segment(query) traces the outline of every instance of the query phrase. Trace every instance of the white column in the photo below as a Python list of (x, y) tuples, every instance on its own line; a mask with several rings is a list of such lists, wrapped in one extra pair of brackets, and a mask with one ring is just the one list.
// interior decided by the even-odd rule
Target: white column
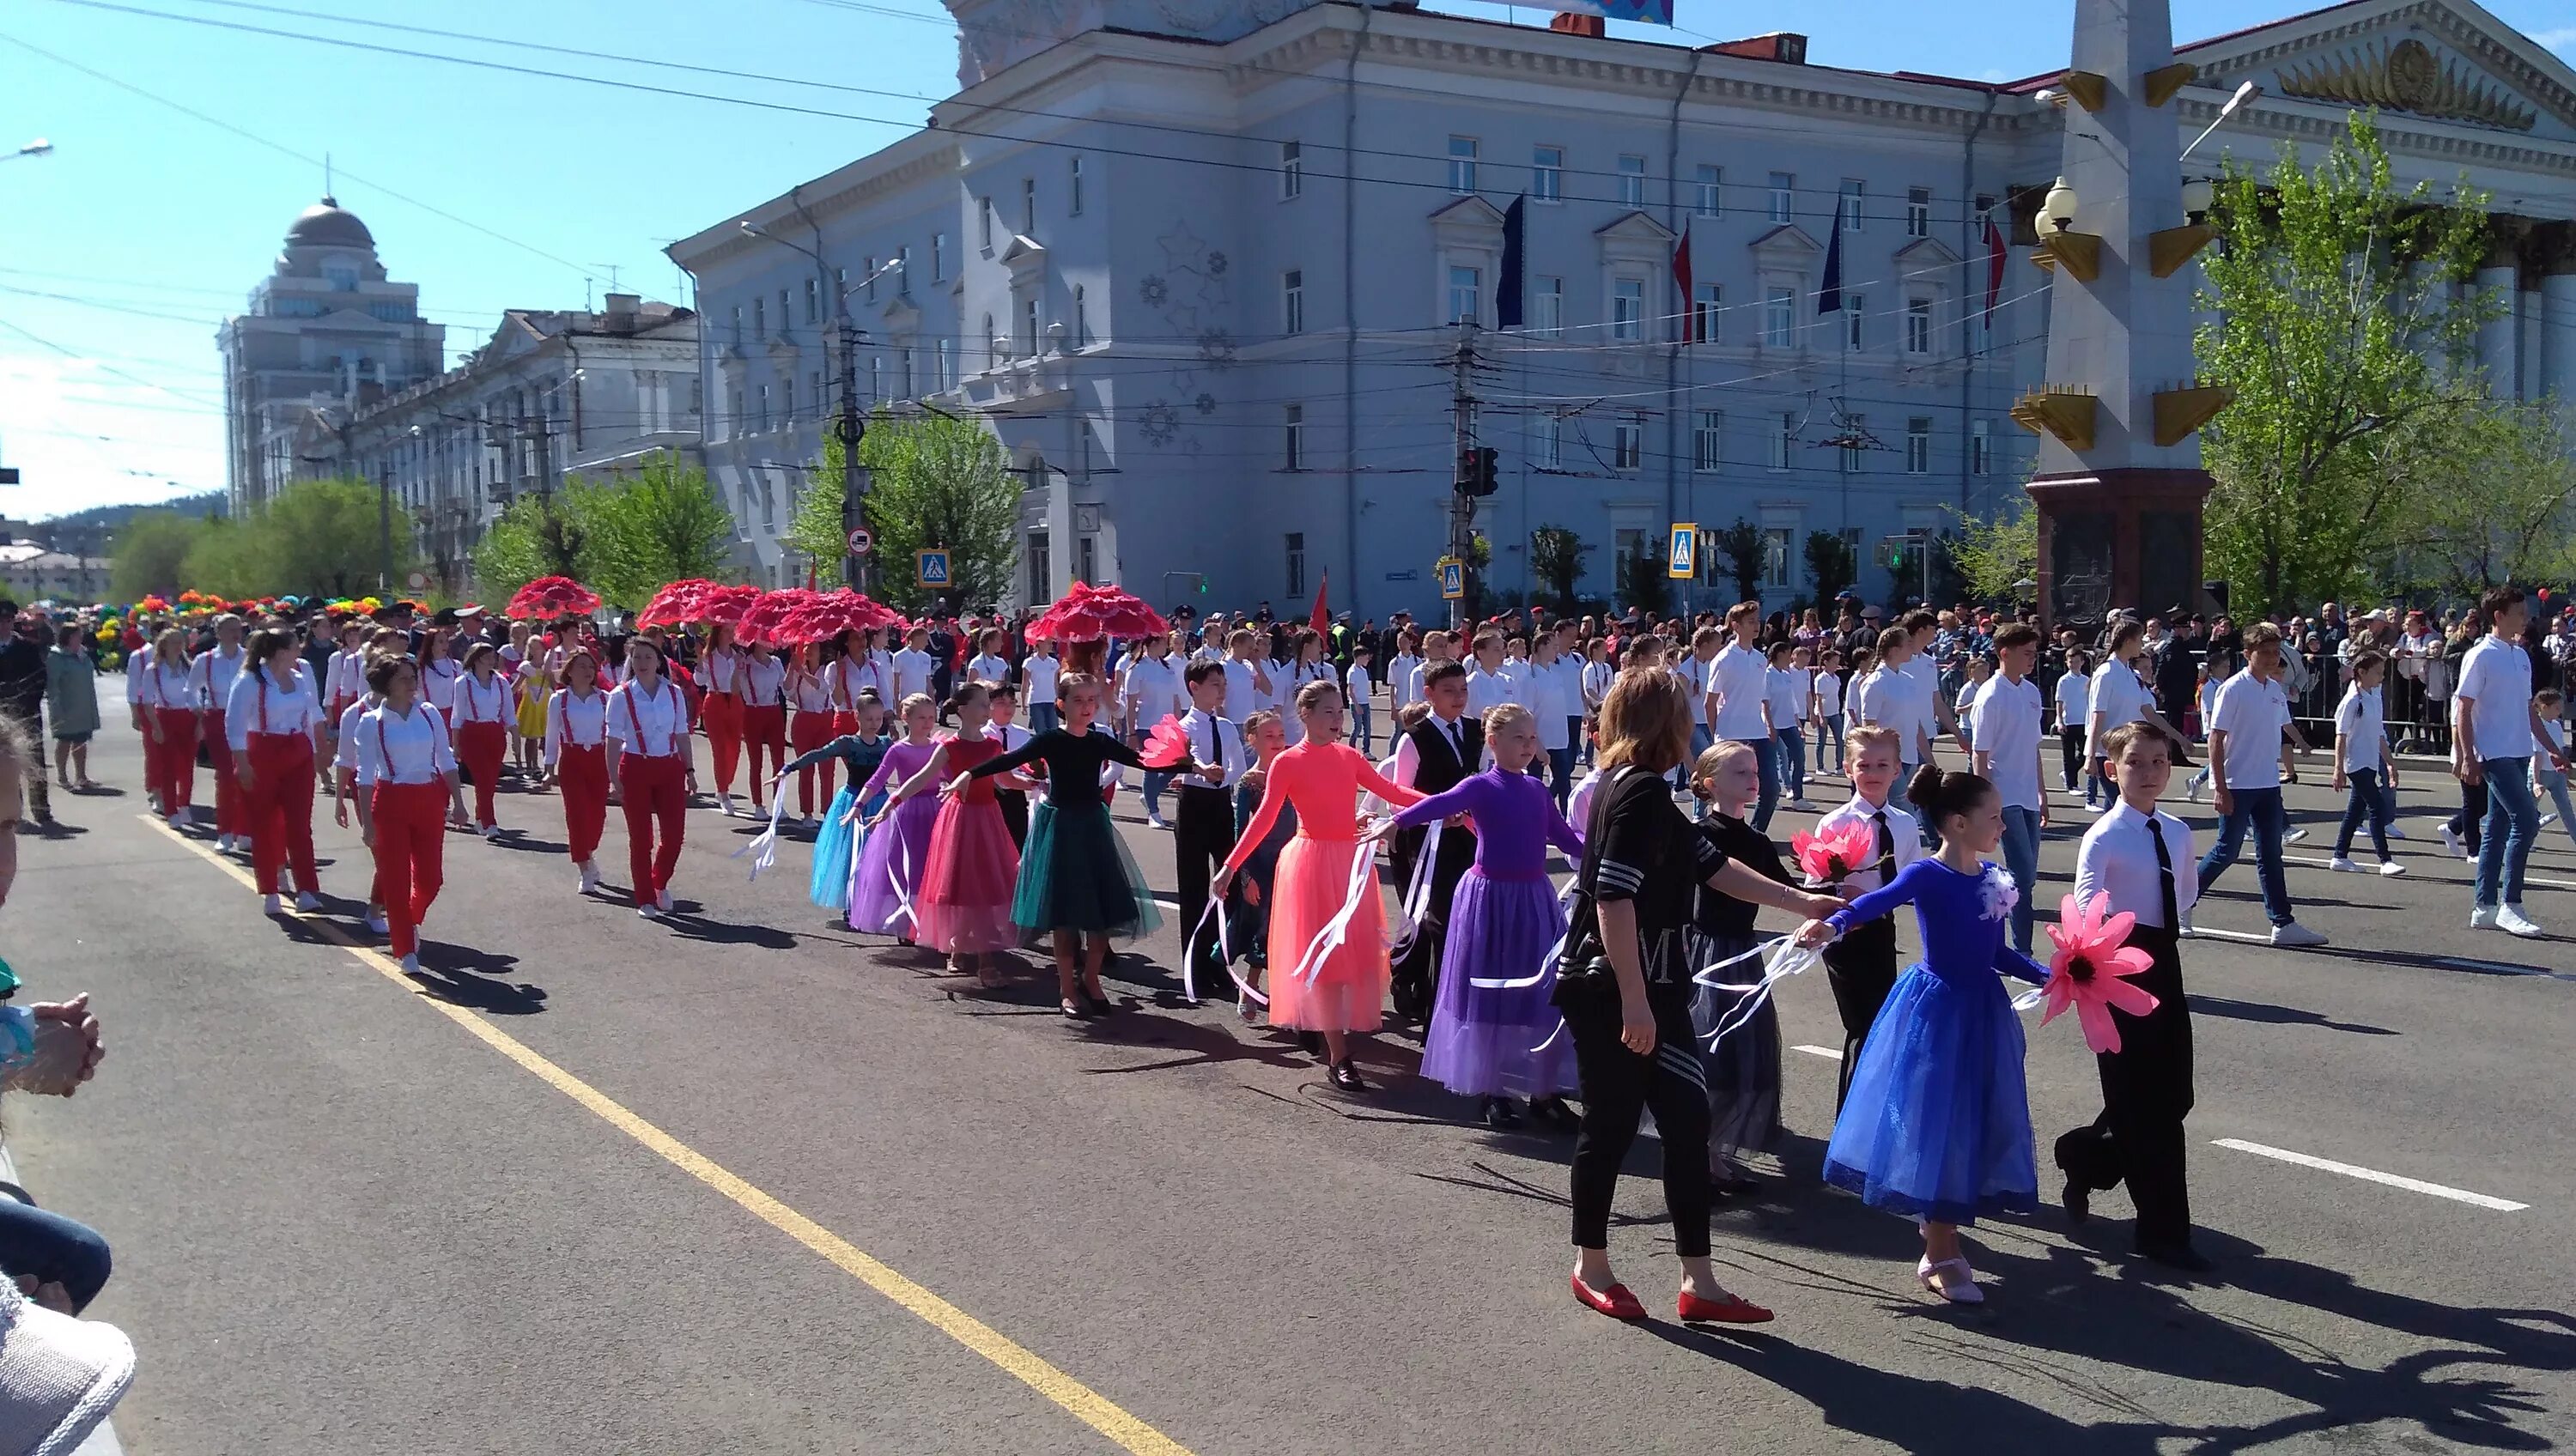
[(2562, 408), (2576, 413), (2576, 258), (2559, 261), (2543, 279), (2541, 290), (2541, 392), (2554, 393)]
[(2516, 289), (2519, 399), (2538, 399), (2546, 392), (2543, 347), (2544, 298), (2540, 288), (2536, 287)]
[(2476, 347), (2476, 360), (2486, 376), (2486, 387), (2491, 397), (2510, 400), (2517, 395), (2517, 361), (2515, 298), (2518, 286), (2518, 270), (2510, 260), (2501, 265), (2481, 267), (2475, 275), (2476, 297), (2493, 308), (2492, 300), (2501, 300), (2500, 310), (2480, 327)]

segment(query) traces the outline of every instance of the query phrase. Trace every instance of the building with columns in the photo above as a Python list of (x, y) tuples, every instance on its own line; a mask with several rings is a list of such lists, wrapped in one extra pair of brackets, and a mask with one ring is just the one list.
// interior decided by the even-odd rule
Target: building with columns
[[(1870, 548), (2014, 498), (2038, 455), (2013, 406), (2043, 382), (2053, 276), (2032, 264), (2033, 216), (2087, 110), (2051, 103), (2058, 75), (2000, 84), (1830, 67), (1831, 37), (1772, 36), (1695, 48), (1527, 26), (1342, 0), (1210, 0), (1182, 21), (1156, 0), (958, 0), (961, 87), (917, 134), (711, 225), (669, 251), (698, 280), (707, 465), (738, 519), (752, 579), (785, 583), (807, 568), (778, 542), (842, 389), (885, 411), (936, 408), (985, 420), (1025, 476), (1018, 597), (1042, 601), (1077, 579), (1117, 582), (1164, 605), (1205, 589), (1213, 606), (1305, 600), (1328, 570), (1337, 608), (1434, 611), (1460, 441), (1498, 450), (1497, 493), (1477, 502), (1496, 591), (1534, 590), (1527, 542), (1540, 525), (1571, 527), (1589, 547), (1582, 593), (1612, 595), (1616, 555), (1682, 522), (1755, 524), (1767, 545), (1766, 599), (1782, 607), (1802, 594), (1806, 536), (1837, 532), (1861, 547), (1865, 594), (1898, 594)], [(2576, 71), (2468, 0), (2357, 0), (2174, 49), (2191, 71), (2149, 119), (2191, 142), (2245, 81), (2261, 91), (2184, 160), (2185, 176), (2322, 148), (2354, 106), (2375, 106), (2401, 183), (2469, 181), (2509, 215), (2479, 286), (2513, 293), (2480, 350), (2495, 389), (2576, 398)], [(1709, 561), (1685, 599), (1731, 599), (1721, 564)], [(835, 343), (843, 309), (862, 338), (845, 370)]]

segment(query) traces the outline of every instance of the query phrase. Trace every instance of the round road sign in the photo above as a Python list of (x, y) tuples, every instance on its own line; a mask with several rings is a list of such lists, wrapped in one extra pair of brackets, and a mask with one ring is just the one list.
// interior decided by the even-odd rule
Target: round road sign
[(855, 555), (867, 555), (872, 548), (873, 542), (872, 534), (865, 526), (853, 528), (848, 534), (847, 545), (849, 553)]

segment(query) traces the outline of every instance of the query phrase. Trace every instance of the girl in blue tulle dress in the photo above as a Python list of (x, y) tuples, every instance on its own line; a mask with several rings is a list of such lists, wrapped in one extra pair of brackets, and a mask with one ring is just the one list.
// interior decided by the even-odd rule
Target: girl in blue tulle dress
[(1826, 1155), (1825, 1179), (1876, 1206), (1921, 1220), (1926, 1250), (1916, 1272), (1924, 1287), (1955, 1303), (1983, 1302), (1957, 1233), (1980, 1214), (2036, 1207), (2036, 1172), (2023, 1069), (2024, 1037), (2000, 975), (2045, 981), (2045, 969), (2006, 943), (2007, 916), (2021, 892), (2001, 869), (1982, 858), (1997, 849), (2003, 826), (1998, 793), (1983, 777), (1925, 766), (1907, 795), (1942, 839), (1940, 854), (1910, 864), (1889, 884), (1799, 931), (1802, 944), (1817, 945), (1910, 903), (1915, 906), (1925, 957), (1902, 973), (1869, 1030)]

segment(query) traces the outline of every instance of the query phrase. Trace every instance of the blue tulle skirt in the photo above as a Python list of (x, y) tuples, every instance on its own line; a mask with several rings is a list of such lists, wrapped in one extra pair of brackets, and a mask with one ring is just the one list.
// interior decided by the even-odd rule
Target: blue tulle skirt
[(1891, 1212), (1953, 1224), (1971, 1224), (1977, 1215), (2036, 1207), (2037, 1179), (2023, 1068), (2024, 1036), (2001, 979), (1988, 973), (1948, 983), (1917, 963), (1901, 974), (1868, 1033), (1826, 1155), (1825, 1180)]
[(816, 906), (838, 910), (847, 910), (854, 861), (863, 832), (861, 821), (883, 804), (883, 790), (870, 798), (850, 824), (841, 823), (853, 804), (852, 787), (845, 784), (838, 789), (816, 835), (808, 896)]

